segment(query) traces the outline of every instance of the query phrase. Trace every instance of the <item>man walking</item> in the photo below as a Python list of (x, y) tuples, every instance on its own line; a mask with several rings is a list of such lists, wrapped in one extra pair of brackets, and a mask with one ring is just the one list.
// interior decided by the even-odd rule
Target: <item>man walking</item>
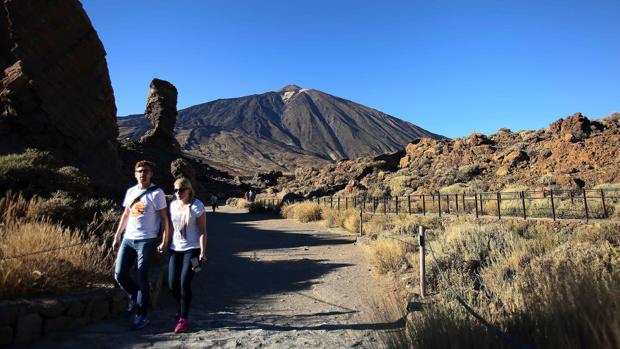
[[(147, 313), (150, 306), (149, 277), (148, 279), (149, 265), (155, 249), (156, 240), (160, 229), (160, 225), (163, 225), (163, 241), (157, 248), (158, 252), (163, 253), (167, 248), (170, 232), (165, 195), (162, 189), (150, 182), (153, 176), (154, 164), (143, 160), (135, 164), (135, 177), (138, 184), (128, 189), (123, 202), (124, 211), (114, 238), (113, 248), (118, 251), (115, 268), (115, 279), (121, 287), (129, 295), (129, 306), (125, 314), (130, 316), (135, 312), (135, 317), (132, 322), (132, 329), (140, 329), (148, 324)], [(137, 262), (138, 280), (137, 285), (130, 273), (130, 268)]]

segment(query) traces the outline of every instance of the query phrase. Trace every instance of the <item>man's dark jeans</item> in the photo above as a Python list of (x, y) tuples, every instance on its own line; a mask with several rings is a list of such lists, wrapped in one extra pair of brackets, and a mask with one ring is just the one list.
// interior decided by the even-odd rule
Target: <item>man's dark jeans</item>
[[(137, 315), (146, 315), (150, 306), (149, 266), (155, 249), (156, 239), (143, 239), (139, 240), (123, 239), (117, 255), (115, 270), (115, 279), (121, 287), (129, 296), (131, 300), (136, 306)], [(130, 274), (130, 270), (137, 259), (138, 283), (136, 283)]]

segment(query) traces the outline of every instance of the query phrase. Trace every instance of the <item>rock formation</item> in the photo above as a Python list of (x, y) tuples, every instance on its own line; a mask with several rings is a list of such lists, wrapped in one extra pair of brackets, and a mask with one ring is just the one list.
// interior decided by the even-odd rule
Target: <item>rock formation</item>
[[(365, 193), (375, 196), (388, 194), (400, 195), (441, 190), (456, 184), (459, 191), (503, 190), (515, 186), (531, 189), (554, 188), (591, 188), (599, 184), (620, 182), (620, 172), (617, 167), (620, 162), (620, 113), (600, 120), (591, 120), (578, 113), (554, 122), (546, 129), (514, 132), (504, 128), (489, 136), (476, 133), (469, 136), (452, 140), (423, 138), (411, 142), (401, 152), (384, 156), (343, 161), (321, 168), (306, 168), (296, 170), (292, 179), (286, 182), (281, 179), (272, 191), (287, 192), (307, 197), (314, 195), (332, 194), (341, 191), (346, 194)], [(394, 156), (402, 156), (397, 163)]]
[(120, 165), (117, 150), (116, 106), (105, 57), (106, 53), (81, 4), (76, 0), (54, 1), (30, 0), (0, 0), (0, 154), (19, 152), (28, 147), (32, 147), (50, 151), (64, 161), (78, 166), (94, 180), (110, 182), (119, 175)]
[(145, 112), (145, 116), (150, 120), (153, 128), (146, 133), (140, 140), (141, 143), (161, 147), (170, 147), (178, 152), (180, 148), (178, 143), (174, 136), (174, 131), (177, 115), (177, 89), (170, 82), (158, 79), (153, 79), (151, 83), (147, 99), (147, 104)]

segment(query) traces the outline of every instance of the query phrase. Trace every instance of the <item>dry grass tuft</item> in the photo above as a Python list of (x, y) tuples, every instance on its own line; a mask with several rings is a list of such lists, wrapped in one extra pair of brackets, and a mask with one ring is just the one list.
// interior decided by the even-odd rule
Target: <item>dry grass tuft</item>
[(235, 202), (235, 207), (238, 208), (247, 208), (250, 206), (250, 202), (247, 200), (243, 198), (238, 198)]
[[(111, 282), (113, 259), (98, 241), (75, 247), (19, 258), (0, 261), (0, 298), (5, 299), (22, 296), (46, 293), (52, 293), (64, 290), (83, 287), (90, 283)], [(18, 220), (11, 220), (0, 227), (0, 258), (4, 258), (82, 242), (82, 232), (64, 228), (47, 220), (27, 222)]]
[(348, 210), (344, 212), (344, 219), (342, 225), (343, 228), (352, 233), (359, 233), (359, 224), (360, 220), (359, 213), (353, 210)]
[(283, 217), (291, 219), (296, 219), (302, 222), (306, 222), (317, 221), (321, 219), (321, 207), (317, 203), (311, 202), (302, 202), (304, 203), (299, 203), (287, 205), (283, 206), (281, 212)]
[[(414, 249), (412, 245), (397, 240), (381, 237), (371, 243), (372, 254), (371, 255), (371, 262), (380, 273), (395, 272), (401, 269), (402, 267), (407, 265), (406, 257), (407, 253), (414, 251)], [(408, 242), (412, 244), (414, 243), (413, 239), (408, 239)]]

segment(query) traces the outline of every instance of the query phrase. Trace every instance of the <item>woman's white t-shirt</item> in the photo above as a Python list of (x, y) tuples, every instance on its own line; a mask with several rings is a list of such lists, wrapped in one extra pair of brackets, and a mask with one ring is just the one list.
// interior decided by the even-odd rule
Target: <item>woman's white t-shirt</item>
[(205, 214), (205, 208), (202, 202), (195, 198), (189, 209), (190, 217), (188, 223), (187, 216), (188, 211), (186, 207), (180, 210), (179, 209), (183, 201), (175, 200), (170, 204), (171, 218), (173, 225), (173, 236), (170, 248), (175, 251), (185, 251), (191, 249), (200, 248), (199, 231), (197, 219), (203, 214)]

